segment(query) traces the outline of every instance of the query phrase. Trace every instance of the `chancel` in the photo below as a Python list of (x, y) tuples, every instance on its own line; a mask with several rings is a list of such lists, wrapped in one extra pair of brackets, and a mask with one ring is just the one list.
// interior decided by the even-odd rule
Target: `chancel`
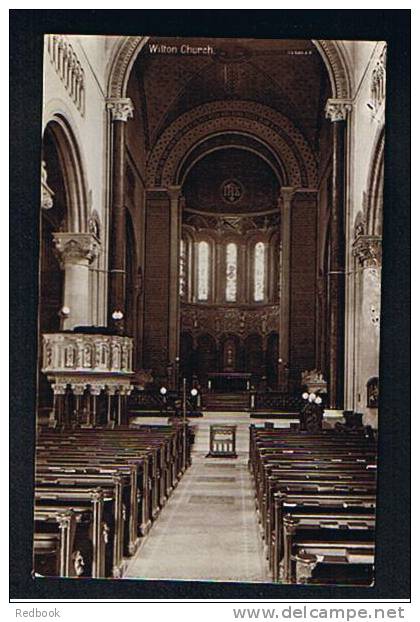
[(207, 580), (304, 584), (371, 585), (375, 577), (376, 435), (380, 402), (379, 353), (386, 50), (385, 42), (50, 35), (45, 37), (42, 155), (38, 389), (33, 564), (34, 576)]

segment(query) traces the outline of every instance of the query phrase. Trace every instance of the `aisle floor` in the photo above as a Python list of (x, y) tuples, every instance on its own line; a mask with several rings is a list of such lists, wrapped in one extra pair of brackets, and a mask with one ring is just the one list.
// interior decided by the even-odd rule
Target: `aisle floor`
[[(196, 428), (196, 440), (193, 451), (192, 463), (164, 508), (142, 546), (130, 562), (125, 577), (130, 578), (237, 581), (244, 582), (269, 582), (270, 579), (255, 508), (253, 483), (247, 467), (249, 438), (249, 415), (237, 413), (212, 413), (191, 422)], [(206, 458), (209, 441), (209, 428), (212, 423), (237, 424), (237, 459)], [(282, 420), (282, 425), (288, 426), (288, 422)]]

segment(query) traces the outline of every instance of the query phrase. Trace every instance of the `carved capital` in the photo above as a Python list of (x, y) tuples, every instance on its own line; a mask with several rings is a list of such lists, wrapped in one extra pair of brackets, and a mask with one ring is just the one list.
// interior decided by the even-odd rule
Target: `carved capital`
[(131, 98), (108, 98), (106, 105), (107, 109), (111, 112), (112, 121), (120, 121), (127, 122), (128, 119), (133, 118), (134, 108)]
[(53, 241), (55, 246), (55, 250), (57, 254), (62, 268), (67, 264), (77, 264), (85, 262), (91, 263), (98, 254), (100, 249), (100, 244), (96, 237), (90, 233), (64, 233), (61, 232), (53, 234)]
[(89, 390), (90, 395), (95, 396), (99, 396), (101, 392), (105, 387), (105, 385), (104, 385), (98, 384), (100, 385), (90, 385)]
[(54, 395), (65, 395), (66, 391), (67, 385), (66, 383), (53, 383), (52, 386), (52, 388)]
[(84, 384), (71, 384), (71, 388), (73, 392), (74, 395), (78, 396), (82, 396), (84, 393), (87, 385), (83, 383)]
[(171, 186), (167, 189), (169, 197), (171, 201), (178, 201), (181, 197), (181, 186)]
[(119, 390), (119, 385), (117, 384), (109, 384), (109, 382), (106, 386), (106, 391), (107, 395), (112, 396), (116, 394)]
[(48, 185), (47, 180), (47, 172), (46, 165), (45, 161), (41, 161), (41, 208), (47, 210), (53, 208), (53, 201), (54, 193)]
[(326, 118), (331, 120), (333, 122), (342, 121), (346, 121), (348, 113), (352, 111), (352, 105), (350, 100), (342, 99), (331, 99), (333, 98), (327, 100), (325, 110)]
[(355, 240), (353, 244), (353, 255), (357, 258), (360, 265), (364, 267), (380, 267), (382, 260), (382, 240), (380, 236), (359, 235)]
[(285, 186), (281, 188), (280, 193), (281, 203), (286, 203), (290, 204), (296, 191), (296, 188), (292, 187)]

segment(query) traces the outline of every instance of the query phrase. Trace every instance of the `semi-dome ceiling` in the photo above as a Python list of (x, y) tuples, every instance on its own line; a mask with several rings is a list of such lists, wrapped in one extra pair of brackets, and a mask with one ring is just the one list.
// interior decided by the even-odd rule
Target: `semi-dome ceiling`
[(263, 212), (277, 209), (280, 186), (277, 178), (272, 169), (262, 158), (247, 150), (234, 148), (228, 148), (215, 151), (205, 156), (194, 165), (187, 176), (183, 186), (186, 208), (206, 212), (232, 214), (258, 212)]
[[(253, 101), (267, 105), (285, 115), (298, 127), (312, 146), (316, 147), (318, 131), (326, 98), (329, 94), (329, 82), (324, 64), (315, 46), (309, 40), (280, 40), (151, 38), (140, 53), (134, 65), (130, 82), (136, 81), (136, 88), (141, 98), (141, 112), (148, 139), (147, 144), (151, 147), (165, 128), (183, 113), (204, 103), (220, 100), (230, 100)], [(191, 51), (211, 46), (211, 54), (197, 53)], [(190, 52), (182, 53), (183, 46), (188, 45)]]

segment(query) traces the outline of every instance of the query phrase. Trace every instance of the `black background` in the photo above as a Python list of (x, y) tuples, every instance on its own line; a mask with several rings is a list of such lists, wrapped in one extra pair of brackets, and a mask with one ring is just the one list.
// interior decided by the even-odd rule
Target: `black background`
[[(11, 187), (10, 210), (10, 300), (11, 386), (10, 399), (10, 598), (46, 598), (213, 599), (274, 599), (315, 598), (319, 599), (410, 598), (410, 380), (409, 376), (410, 330), (409, 320), (410, 288), (410, 10), (30, 10), (10, 10), (10, 127)], [(379, 475), (376, 574), (376, 585), (371, 588), (314, 587), (204, 582), (32, 579), (32, 526), (33, 466), (35, 425), (38, 277), (39, 227), (39, 181), (41, 140), (43, 33), (280, 38), (383, 40), (388, 42), (385, 158), (384, 229), (380, 376), (381, 380), (379, 450)]]

